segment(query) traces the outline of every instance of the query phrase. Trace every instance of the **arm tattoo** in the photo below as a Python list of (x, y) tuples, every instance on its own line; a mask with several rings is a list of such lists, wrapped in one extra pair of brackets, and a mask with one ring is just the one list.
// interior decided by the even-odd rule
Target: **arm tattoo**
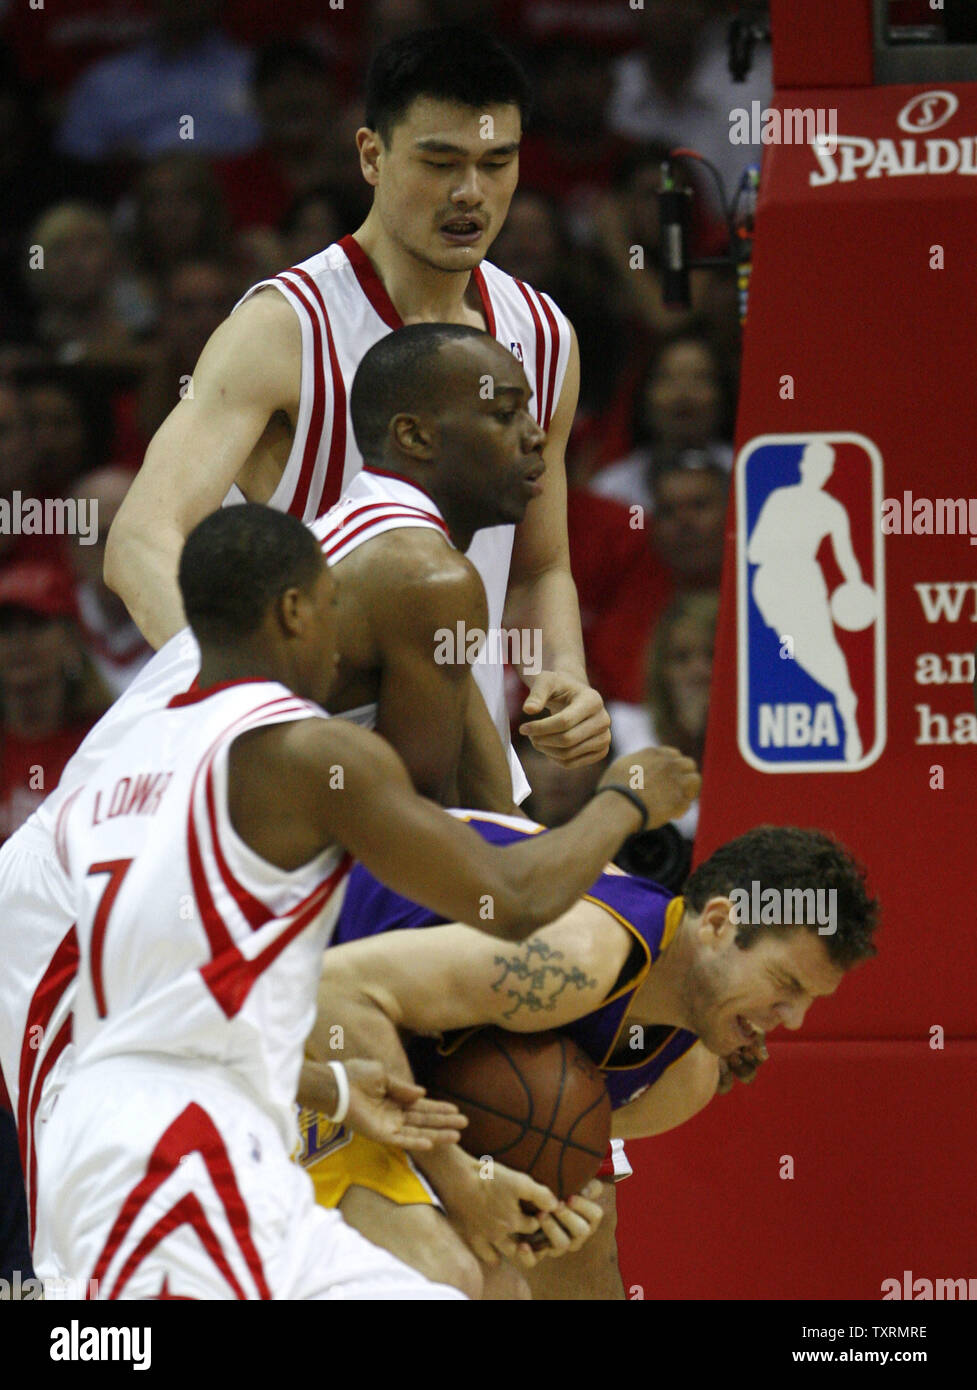
[(597, 981), (587, 977), (579, 967), (569, 967), (555, 963), (563, 960), (563, 953), (552, 949), (545, 942), (529, 940), (513, 957), (495, 956), (494, 963), (502, 967), (502, 974), (492, 984), (492, 991), (505, 993), (512, 1001), (512, 1007), (503, 1013), (503, 1018), (511, 1018), (523, 1006), (531, 1013), (552, 1011), (559, 997), (570, 985), (580, 990), (596, 987)]

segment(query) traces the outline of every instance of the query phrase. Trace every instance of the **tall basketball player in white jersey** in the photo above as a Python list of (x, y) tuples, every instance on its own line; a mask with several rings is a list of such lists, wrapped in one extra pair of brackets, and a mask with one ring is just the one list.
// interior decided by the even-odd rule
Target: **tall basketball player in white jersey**
[[(366, 81), (366, 124), (356, 133), (361, 171), (375, 192), (372, 209), (360, 229), (303, 263), (253, 288), (209, 341), (193, 373), (193, 387), (161, 426), (107, 540), (106, 580), (124, 599), (145, 636), (158, 647), (184, 625), (175, 575), (181, 546), (192, 526), (236, 489), (238, 494), (314, 520), (335, 502), (362, 466), (349, 423), (348, 390), (358, 363), (378, 338), (405, 323), (442, 321), (485, 329), (522, 361), (533, 393), (532, 410), (548, 437), (543, 453), (548, 468), (542, 494), (518, 530), (503, 525), (476, 538), (470, 554), (486, 586), (490, 625), (542, 631), (542, 670), (523, 672), (530, 690), (526, 715), (549, 714), (525, 726), (534, 745), (567, 766), (596, 761), (609, 747), (609, 722), (600, 697), (587, 685), (576, 593), (569, 567), (563, 456), (576, 405), (580, 363), (572, 326), (549, 298), (483, 260), (506, 216), (518, 176), (518, 147), (531, 96), (524, 75), (507, 51), (489, 37), (446, 28), (406, 35), (379, 50)], [(487, 707), (506, 749), (509, 745), (501, 665), (488, 663), (475, 670)], [(528, 787), (513, 757), (514, 799), (521, 800)]]
[[(528, 409), (529, 387), (521, 364), (492, 337), (472, 327), (420, 323), (384, 336), (367, 352), (354, 377), (350, 417), (365, 463), (338, 505), (311, 526), (336, 574), (339, 595), (338, 670), (327, 708), (374, 727), (399, 751), (418, 790), (445, 804), (468, 792), (486, 809), (512, 808), (511, 780), (503, 749), (472, 678), (472, 660), (491, 658), (483, 640), (490, 620), (482, 580), (466, 552), (485, 528), (520, 521), (541, 493), (543, 432)], [(491, 395), (479, 392), (479, 382), (492, 381)]]
[[(75, 1009), (75, 1066), (50, 1115), (39, 1155), (38, 1194), (58, 1264), (73, 1280), (96, 1281), (98, 1298), (219, 1298), (456, 1297), (458, 1291), (427, 1283), (315, 1204), (310, 1181), (288, 1158), (297, 1136), (293, 1105), (305, 1037), (312, 1025), (321, 952), (329, 941), (353, 853), (394, 887), (452, 918), (478, 925), (488, 893), (503, 931), (547, 920), (591, 880), (597, 841), (606, 855), (636, 826), (634, 796), (599, 797), (573, 824), (518, 846), (494, 847), (412, 790), (405, 768), (383, 739), (321, 710), (334, 676), (335, 584), (309, 529), (265, 507), (244, 507), (216, 513), (195, 529), (185, 548), (179, 571), (180, 594), (202, 652), (198, 687), (149, 716), (123, 740), (63, 809), (58, 844), (77, 909), (79, 980)], [(526, 1199), (546, 1213), (557, 1205), (546, 1189), (534, 1184)], [(349, 1094), (341, 1068), (336, 1078), (336, 1112)], [(527, 1234), (541, 1223), (527, 1216)]]

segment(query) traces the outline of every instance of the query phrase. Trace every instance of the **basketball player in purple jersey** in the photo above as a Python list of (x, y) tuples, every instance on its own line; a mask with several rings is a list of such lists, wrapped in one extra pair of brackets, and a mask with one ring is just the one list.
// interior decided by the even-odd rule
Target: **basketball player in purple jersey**
[[(196, 523), (230, 494), (269, 504), (311, 522), (335, 503), (363, 465), (349, 425), (348, 388), (362, 355), (384, 334), (406, 323), (439, 321), (483, 328), (521, 360), (533, 393), (532, 412), (546, 433), (544, 490), (523, 524), (496, 526), (477, 537), (469, 553), (485, 584), (491, 630), (507, 625), (542, 632), (542, 670), (523, 671), (530, 689), (525, 714), (550, 713), (526, 726), (536, 747), (567, 766), (599, 760), (609, 746), (609, 722), (599, 695), (587, 685), (576, 593), (570, 571), (566, 524), (564, 453), (577, 401), (580, 361), (572, 327), (549, 297), (503, 273), (484, 259), (505, 218), (518, 179), (518, 149), (530, 96), (524, 73), (494, 40), (462, 30), (438, 29), (398, 38), (375, 55), (366, 84), (366, 124), (356, 133), (361, 171), (375, 192), (371, 212), (356, 233), (251, 290), (209, 341), (195, 369), (192, 386), (160, 428), (107, 540), (106, 577), (156, 647), (185, 625), (175, 577), (182, 542)], [(475, 673), (490, 715), (506, 749), (510, 749), (501, 663), (489, 663)], [(514, 798), (521, 801), (528, 787), (510, 748)]]
[[(520, 1033), (559, 1027), (603, 1070), (614, 1113), (612, 1135), (625, 1139), (653, 1136), (685, 1122), (706, 1105), (717, 1091), (723, 1061), (781, 1025), (797, 1030), (815, 999), (833, 993), (852, 966), (876, 954), (872, 940), (878, 904), (868, 896), (863, 871), (840, 844), (821, 832), (765, 825), (722, 846), (688, 878), (682, 897), (610, 865), (572, 910), (512, 949), (450, 923), (383, 886), (360, 865), (355, 866), (322, 974), (318, 1020), (307, 1050), (315, 1057), (336, 1057), (331, 1029), (341, 1023), (346, 1048), (369, 1052), (383, 1035), (376, 1013), (427, 1043), (432, 1034), (490, 1024)], [(349, 1146), (349, 1138), (304, 1161), (322, 1205), (337, 1205), (357, 1229), (432, 1277), (451, 1284), (465, 1267), (437, 1206), (396, 1177), (415, 1166), (395, 1153), (366, 1203), (356, 1167), (371, 1160), (373, 1145)], [(594, 1237), (566, 1259), (541, 1263), (529, 1276), (534, 1298), (623, 1299), (614, 1243), (613, 1203), (604, 1202), (605, 1217)], [(823, 936), (814, 921), (789, 915), (792, 925), (770, 926), (746, 922), (735, 890), (745, 883), (786, 894), (799, 885), (818, 885), (838, 906), (834, 932)], [(417, 1164), (433, 1184), (454, 1228), (489, 1266), (497, 1258), (470, 1222), (466, 1190), (478, 1161), (449, 1146), (436, 1155), (417, 1155)], [(491, 844), (538, 838), (542, 828), (521, 818), (455, 811)]]

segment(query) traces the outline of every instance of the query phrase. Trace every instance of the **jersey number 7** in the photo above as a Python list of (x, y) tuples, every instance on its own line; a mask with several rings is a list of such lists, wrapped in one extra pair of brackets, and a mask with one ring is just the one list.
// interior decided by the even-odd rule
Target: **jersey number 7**
[(109, 916), (125, 876), (133, 860), (121, 860), (100, 862), (91, 865), (86, 876), (109, 874), (109, 880), (99, 900), (93, 923), (91, 945), (91, 971), (97, 1014), (99, 1018), (104, 1018), (107, 1012), (102, 977), (102, 961), (104, 942)]

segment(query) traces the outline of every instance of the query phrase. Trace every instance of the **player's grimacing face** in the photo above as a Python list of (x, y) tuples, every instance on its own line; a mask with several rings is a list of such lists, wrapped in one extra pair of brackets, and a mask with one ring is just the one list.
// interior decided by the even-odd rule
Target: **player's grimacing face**
[(469, 271), (483, 259), (501, 227), (518, 180), (518, 147), (521, 136), (521, 117), (517, 105), (498, 105), (479, 108), (427, 97), (417, 97), (391, 131), (388, 145), (379, 142), (375, 174), (376, 206), (386, 233), (412, 255), (430, 266), (450, 272)]
[(813, 1000), (833, 993), (844, 976), (844, 970), (830, 959), (824, 940), (815, 931), (801, 925), (778, 932), (762, 932), (745, 948), (736, 944), (733, 924), (709, 939), (709, 948), (698, 952), (687, 986), (686, 1004), (694, 1029), (710, 1051), (724, 1057), (750, 1041), (753, 1032), (768, 1033), (781, 1026), (798, 1030)]

